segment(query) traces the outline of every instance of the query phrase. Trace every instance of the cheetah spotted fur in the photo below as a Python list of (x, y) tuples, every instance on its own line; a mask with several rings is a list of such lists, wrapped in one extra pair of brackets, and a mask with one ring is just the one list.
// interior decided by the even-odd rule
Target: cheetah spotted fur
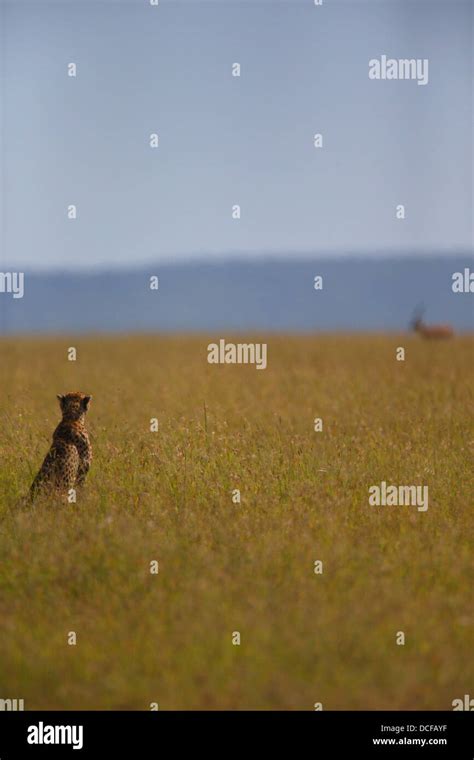
[(63, 493), (82, 485), (89, 470), (92, 459), (92, 450), (88, 434), (85, 425), (85, 417), (92, 397), (79, 392), (74, 392), (64, 395), (58, 395), (63, 418), (54, 431), (51, 447), (30, 489), (30, 496), (35, 496), (40, 489), (52, 488)]

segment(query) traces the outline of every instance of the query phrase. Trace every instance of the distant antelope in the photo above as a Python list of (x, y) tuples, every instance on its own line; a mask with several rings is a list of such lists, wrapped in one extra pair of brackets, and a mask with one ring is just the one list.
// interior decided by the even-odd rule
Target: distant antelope
[(439, 324), (429, 325), (423, 322), (422, 317), (425, 309), (417, 309), (414, 314), (411, 324), (412, 329), (420, 334), (423, 338), (430, 339), (444, 339), (453, 337), (454, 331), (451, 325), (447, 324)]

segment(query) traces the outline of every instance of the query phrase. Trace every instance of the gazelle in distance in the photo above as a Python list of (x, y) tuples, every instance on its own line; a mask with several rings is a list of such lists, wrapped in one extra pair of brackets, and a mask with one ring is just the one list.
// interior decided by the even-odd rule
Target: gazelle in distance
[(422, 318), (425, 310), (424, 307), (418, 307), (415, 311), (411, 323), (411, 327), (413, 331), (419, 333), (424, 339), (444, 339), (453, 337), (454, 331), (451, 325), (447, 324), (436, 324), (430, 325), (425, 323)]

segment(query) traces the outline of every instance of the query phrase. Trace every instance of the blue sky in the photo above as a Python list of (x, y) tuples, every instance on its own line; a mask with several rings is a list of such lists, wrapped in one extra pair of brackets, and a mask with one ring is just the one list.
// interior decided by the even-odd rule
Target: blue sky
[[(87, 268), (194, 259), (224, 260), (238, 253), (252, 258), (270, 253), (296, 258), (316, 252), (326, 254), (455, 251), (472, 247), (472, 4), (455, 0), (373, 0), (369, 2), (326, 0), (320, 8), (311, 0), (231, 2), (161, 0), (157, 9), (146, 0), (63, 0), (59, 2), (2, 1), (2, 267)], [(415, 81), (370, 81), (367, 62), (384, 54), (396, 58), (429, 58), (429, 84), (420, 87)], [(407, 208), (404, 221), (395, 219), (395, 206), (401, 203)], [(67, 205), (76, 204), (79, 218), (67, 220)], [(160, 148), (149, 148), (149, 134), (159, 133)], [(313, 134), (323, 133), (323, 149), (314, 149)], [(77, 63), (77, 78), (67, 77), (67, 63)], [(241, 205), (241, 220), (231, 219), (232, 204)], [(241, 78), (230, 76), (233, 62), (241, 63)]]

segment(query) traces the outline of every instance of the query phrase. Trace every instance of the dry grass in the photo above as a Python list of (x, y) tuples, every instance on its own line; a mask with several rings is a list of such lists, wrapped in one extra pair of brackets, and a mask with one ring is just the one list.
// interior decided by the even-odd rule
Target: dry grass
[[(2, 393), (0, 404), (1, 441), (0, 506), (0, 698), (24, 698), (26, 709), (146, 709), (156, 700), (162, 709), (311, 709), (317, 700), (327, 709), (449, 709), (453, 699), (473, 692), (472, 517), (472, 380), (474, 339), (429, 344), (408, 336), (269, 338), (268, 370), (206, 364), (207, 337), (140, 337), (1, 340), (0, 346)], [(41, 500), (32, 508), (20, 502), (47, 450), (59, 413), (55, 394), (77, 389), (94, 395), (88, 420), (95, 460), (84, 492), (76, 506)], [(368, 486), (381, 482), (429, 485), (430, 503), (426, 514), (413, 507), (369, 507)], [(407, 361), (395, 362), (395, 346), (406, 345)], [(66, 361), (67, 346), (77, 346), (78, 362)], [(325, 562), (322, 576), (312, 572), (315, 559)], [(406, 646), (395, 645), (396, 631), (405, 631)], [(159, 433), (148, 431), (152, 416), (160, 419)], [(313, 432), (313, 419), (324, 419), (324, 432)], [(232, 631), (241, 631), (241, 647), (231, 645)], [(242, 504), (232, 504), (231, 491), (240, 488)], [(77, 646), (67, 646), (68, 631), (77, 632)], [(151, 576), (148, 563), (156, 558), (160, 574)]]

